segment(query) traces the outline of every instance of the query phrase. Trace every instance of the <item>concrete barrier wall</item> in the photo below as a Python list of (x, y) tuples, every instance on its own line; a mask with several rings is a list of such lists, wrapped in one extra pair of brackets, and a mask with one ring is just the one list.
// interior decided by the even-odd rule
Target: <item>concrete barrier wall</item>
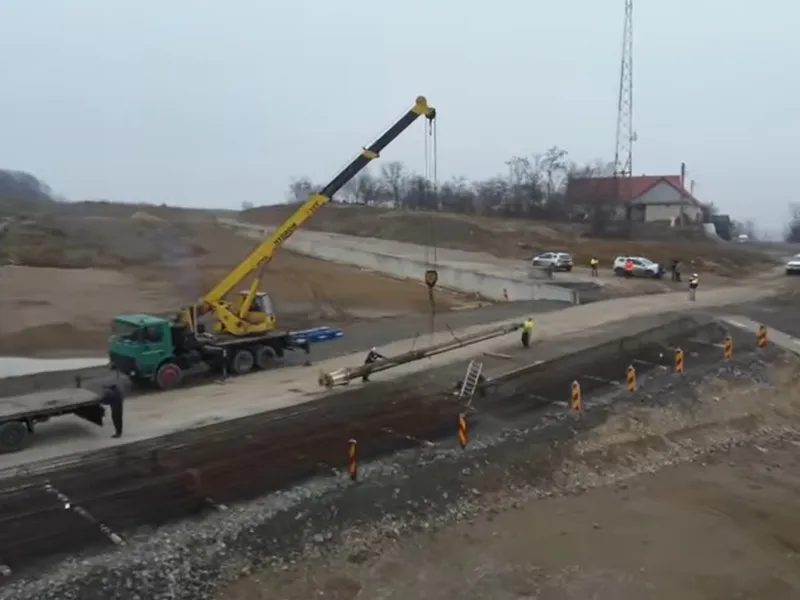
[[(382, 240), (311, 231), (299, 231), (284, 243), (286, 248), (299, 254), (358, 267), (400, 278), (423, 281), (424, 273), (429, 267), (425, 259), (425, 247), (391, 241), (383, 242), (388, 247), (384, 253), (380, 251)], [(579, 304), (579, 291), (547, 283), (539, 283), (531, 280), (526, 270), (513, 271), (485, 262), (493, 257), (483, 254), (448, 250), (449, 255), (464, 257), (475, 256), (475, 261), (453, 260), (438, 260), (439, 286), (461, 292), (476, 293), (488, 299), (497, 301), (542, 300)], [(270, 228), (229, 219), (219, 219), (226, 226), (236, 228), (241, 232), (255, 238), (260, 238), (271, 232)]]
[[(578, 291), (558, 286), (532, 282), (524, 279), (514, 279), (476, 270), (457, 267), (451, 263), (436, 265), (439, 276), (439, 286), (462, 292), (479, 294), (487, 299), (501, 301), (507, 298), (511, 301), (528, 300), (547, 300), (575, 304), (579, 303)], [(343, 245), (328, 245), (296, 237), (287, 242), (287, 248), (298, 253), (334, 262), (351, 265), (401, 278), (423, 281), (425, 271), (430, 267), (425, 261), (368, 251)]]

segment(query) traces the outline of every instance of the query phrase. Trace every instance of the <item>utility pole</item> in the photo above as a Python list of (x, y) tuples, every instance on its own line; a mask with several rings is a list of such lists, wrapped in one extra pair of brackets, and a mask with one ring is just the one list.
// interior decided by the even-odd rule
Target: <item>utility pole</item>
[[(637, 138), (633, 128), (633, 0), (624, 0), (624, 20), (619, 82), (614, 171), (617, 207), (630, 200), (630, 179), (632, 173), (633, 144)], [(628, 210), (628, 218), (631, 218)]]

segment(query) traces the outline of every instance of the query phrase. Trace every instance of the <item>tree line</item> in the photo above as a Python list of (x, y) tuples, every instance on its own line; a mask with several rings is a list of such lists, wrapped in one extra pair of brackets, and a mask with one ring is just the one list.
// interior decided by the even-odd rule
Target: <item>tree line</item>
[[(380, 206), (413, 210), (426, 210), (497, 216), (558, 219), (568, 217), (565, 195), (568, 180), (573, 177), (611, 176), (614, 171), (614, 164), (600, 160), (581, 164), (570, 160), (567, 150), (554, 146), (543, 152), (530, 157), (514, 156), (505, 162), (506, 172), (484, 180), (472, 181), (460, 176), (435, 182), (409, 169), (401, 161), (390, 161), (374, 169), (366, 168), (346, 184), (336, 196), (336, 202), (371, 206)], [(301, 202), (321, 187), (306, 176), (291, 181), (287, 194), (287, 202)]]
[[(470, 180), (462, 176), (453, 177), (447, 180), (435, 182), (410, 169), (401, 161), (390, 161), (374, 168), (367, 167), (341, 189), (333, 201), (338, 203), (415, 210), (440, 211), (467, 214), (538, 219), (563, 220), (575, 218), (566, 199), (567, 184), (571, 178), (614, 176), (614, 163), (598, 159), (585, 164), (571, 160), (567, 151), (555, 145), (543, 152), (529, 156), (513, 156), (505, 162), (506, 171), (484, 180)], [(290, 203), (299, 203), (323, 187), (306, 176), (292, 179), (287, 191), (286, 200)], [(789, 224), (785, 233), (786, 241), (800, 243), (800, 203), (789, 205)], [(750, 220), (744, 221), (730, 220), (727, 233), (730, 238), (745, 232), (753, 240), (756, 236), (756, 224)], [(712, 202), (703, 206), (709, 216), (719, 214), (718, 209)]]

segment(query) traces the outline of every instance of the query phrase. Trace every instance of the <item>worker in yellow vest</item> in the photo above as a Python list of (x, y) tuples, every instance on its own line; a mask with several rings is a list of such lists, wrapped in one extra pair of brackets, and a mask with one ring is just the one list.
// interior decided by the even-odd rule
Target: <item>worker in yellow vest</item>
[(534, 325), (534, 321), (532, 318), (528, 318), (523, 322), (522, 327), (521, 341), (524, 348), (529, 348), (530, 342), (531, 337)]
[(595, 257), (593, 256), (590, 260), (591, 276), (595, 277), (599, 276), (598, 275), (599, 260)]

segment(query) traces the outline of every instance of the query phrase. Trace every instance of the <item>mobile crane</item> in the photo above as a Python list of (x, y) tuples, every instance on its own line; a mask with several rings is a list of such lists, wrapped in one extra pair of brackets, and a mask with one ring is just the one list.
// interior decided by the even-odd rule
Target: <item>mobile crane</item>
[[(431, 122), (436, 118), (436, 110), (429, 105), (425, 97), (419, 96), (410, 110), (369, 146), (365, 148), (321, 190), (313, 194), (287, 219), (265, 239), (237, 266), (195, 303), (181, 309), (173, 320), (151, 315), (137, 314), (117, 315), (112, 322), (112, 333), (108, 348), (110, 367), (129, 376), (133, 381), (154, 383), (160, 390), (178, 387), (188, 374), (213, 370), (243, 374), (255, 369), (265, 369), (274, 357), (282, 357), (287, 350), (303, 350), (309, 354), (309, 344), (341, 336), (342, 331), (324, 327), (298, 332), (276, 332), (276, 319), (269, 296), (259, 290), (263, 271), (281, 245), (337, 192), (373, 160), (421, 115)], [(233, 302), (226, 299), (241, 281), (252, 274), (253, 278), (248, 290), (239, 292)]]

